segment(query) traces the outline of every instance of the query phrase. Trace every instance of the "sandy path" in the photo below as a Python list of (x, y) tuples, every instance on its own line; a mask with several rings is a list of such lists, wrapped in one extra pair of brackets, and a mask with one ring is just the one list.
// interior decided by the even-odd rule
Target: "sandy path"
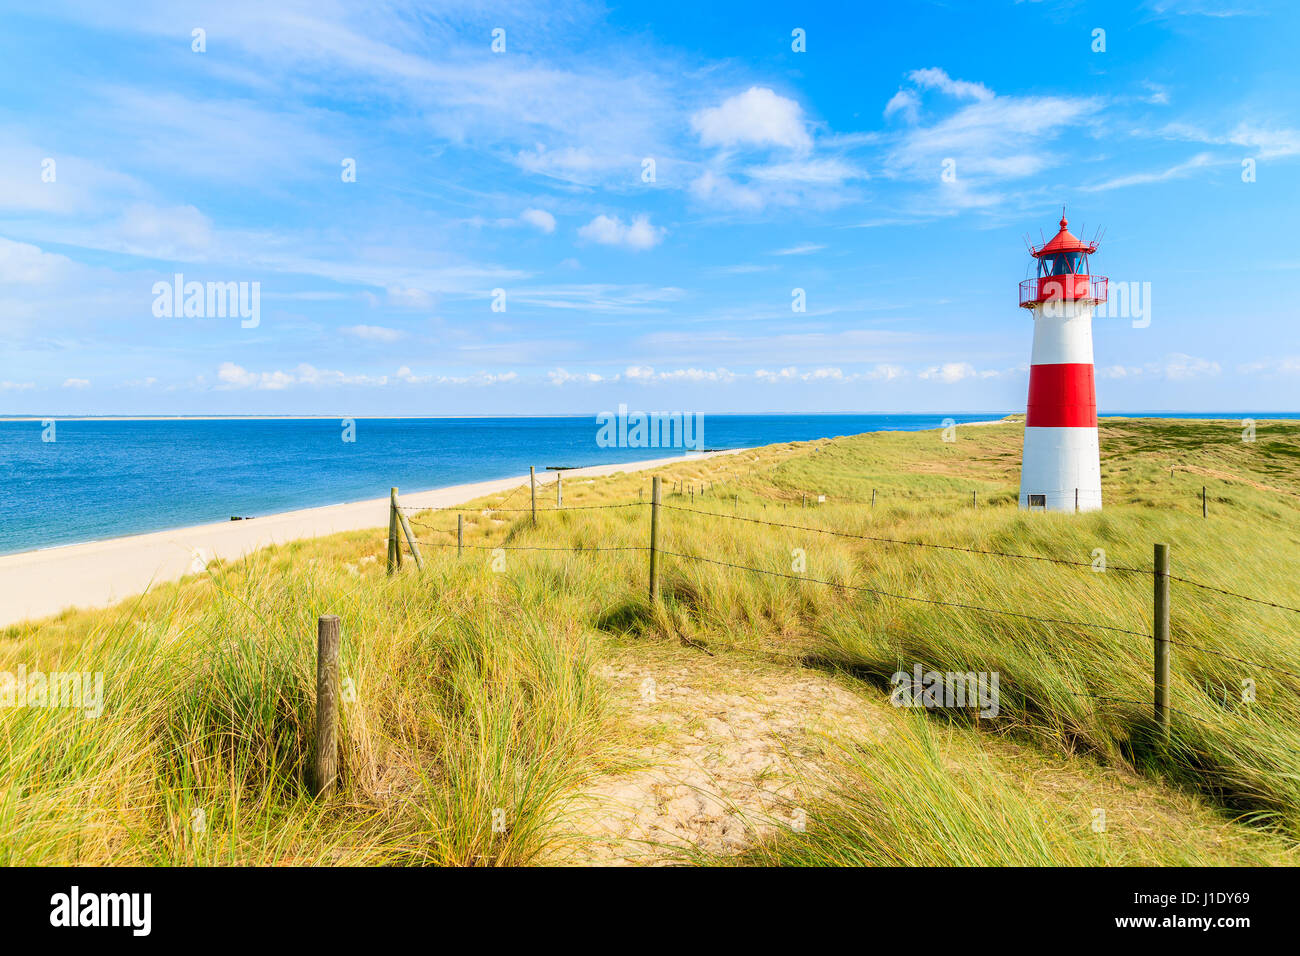
[(615, 702), (640, 745), (635, 756), (638, 768), (592, 780), (567, 814), (551, 862), (578, 865), (639, 865), (682, 862), (684, 849), (695, 848), (714, 854), (732, 854), (781, 826), (800, 827), (804, 803), (817, 795), (805, 790), (810, 780), (826, 779), (816, 768), (824, 733), (849, 733), (862, 738), (880, 731), (885, 723), (879, 704), (852, 693), (820, 673), (709, 657), (665, 661), (636, 659), (626, 655), (603, 672), (612, 685)]
[[(0, 556), (0, 627), (57, 613), (69, 607), (105, 607), (148, 589), (154, 583), (176, 580), (186, 574), (199, 572), (213, 559), (232, 561), (266, 546), (346, 531), (388, 527), (388, 497), (294, 511), (237, 522), (223, 522)], [(460, 485), (402, 496), (402, 504), (426, 507), (446, 507), (527, 484), (527, 475)], [(736, 453), (745, 449), (579, 468), (565, 472), (566, 478), (602, 476)], [(539, 483), (554, 482), (555, 472), (538, 474)]]

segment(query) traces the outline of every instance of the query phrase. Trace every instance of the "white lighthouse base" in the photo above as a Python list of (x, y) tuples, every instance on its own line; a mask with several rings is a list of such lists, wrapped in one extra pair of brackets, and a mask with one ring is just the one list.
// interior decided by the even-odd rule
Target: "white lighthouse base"
[(1097, 428), (1079, 427), (1025, 427), (1019, 506), (1023, 509), (1028, 508), (1071, 512), (1077, 510), (1081, 512), (1101, 509), (1102, 505)]

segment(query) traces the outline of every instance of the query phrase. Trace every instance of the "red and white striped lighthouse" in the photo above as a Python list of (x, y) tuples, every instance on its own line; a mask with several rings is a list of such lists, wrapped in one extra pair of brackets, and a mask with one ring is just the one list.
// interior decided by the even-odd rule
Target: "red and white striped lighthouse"
[(1037, 277), (1020, 283), (1020, 305), (1032, 311), (1034, 330), (1022, 465), (1020, 507), (1055, 511), (1096, 510), (1102, 506), (1091, 324), (1094, 306), (1106, 300), (1107, 279), (1090, 275), (1089, 257), (1097, 248), (1097, 242), (1084, 242), (1070, 233), (1063, 216), (1058, 233), (1049, 241), (1029, 251), (1037, 261)]

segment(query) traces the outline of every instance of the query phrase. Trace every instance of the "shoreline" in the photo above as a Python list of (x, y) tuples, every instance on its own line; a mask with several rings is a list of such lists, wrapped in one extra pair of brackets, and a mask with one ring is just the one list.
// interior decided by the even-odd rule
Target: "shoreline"
[[(248, 520), (212, 523), (0, 555), (0, 628), (53, 615), (69, 609), (103, 608), (146, 591), (156, 583), (174, 581), (200, 570), (195, 561), (236, 560), (264, 547), (343, 532), (387, 527), (390, 498), (385, 497), (276, 513)], [(401, 496), (404, 505), (419, 507), (446, 507), (528, 485), (528, 475), (461, 484)], [(622, 463), (588, 466), (562, 472), (567, 477), (597, 477), (740, 453), (753, 449), (739, 448)], [(556, 472), (538, 473), (538, 485), (553, 484)]]

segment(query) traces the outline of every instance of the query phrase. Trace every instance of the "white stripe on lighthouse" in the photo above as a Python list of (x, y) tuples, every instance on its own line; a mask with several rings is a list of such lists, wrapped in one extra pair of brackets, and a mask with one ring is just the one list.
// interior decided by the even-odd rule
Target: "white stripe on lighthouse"
[[(1088, 511), (1102, 508), (1098, 437), (1096, 426), (1031, 426), (1027, 424), (1025, 431), (1019, 504), (1023, 508), (1030, 506), (1029, 495), (1042, 496), (1042, 505), (1049, 511)], [(1091, 322), (1093, 308), (1091, 303), (1056, 299), (1033, 307), (1034, 329), (1031, 364), (1035, 366), (1093, 365)], [(1070, 397), (1054, 394), (1051, 401), (1064, 407)], [(1095, 395), (1089, 395), (1090, 400), (1095, 404)]]
[(1098, 435), (1096, 428), (1058, 427), (1026, 428), (1020, 494), (1020, 507), (1029, 507), (1028, 495), (1045, 495), (1044, 506), (1048, 511), (1075, 511), (1077, 491), (1079, 511), (1097, 510), (1102, 507), (1100, 480)]
[(1093, 363), (1091, 320), (1093, 311), (1092, 304), (1058, 300), (1050, 300), (1033, 308), (1034, 330), (1031, 364)]

